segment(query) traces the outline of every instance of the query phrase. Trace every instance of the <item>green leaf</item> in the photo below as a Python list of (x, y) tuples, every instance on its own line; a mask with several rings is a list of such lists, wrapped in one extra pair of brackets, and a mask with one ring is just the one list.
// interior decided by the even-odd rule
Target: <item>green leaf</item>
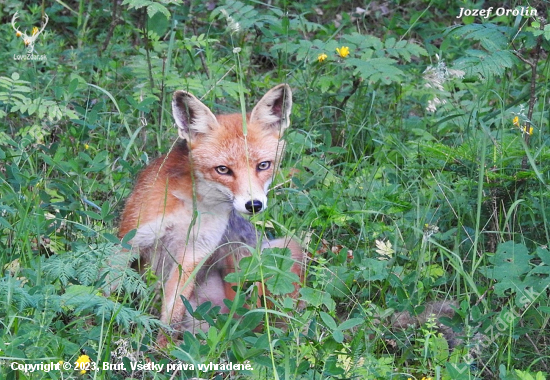
[(465, 71), (467, 76), (479, 76), (483, 79), (487, 79), (493, 77), (499, 77), (503, 76), (506, 69), (513, 67), (517, 59), (510, 51), (504, 50), (487, 52), (485, 51), (473, 49), (468, 49), (465, 56), (460, 58), (455, 61), (455, 68), (460, 69)]
[(158, 12), (162, 13), (164, 15), (168, 18), (170, 17), (170, 13), (166, 7), (161, 4), (157, 3), (151, 3), (151, 4), (147, 6), (147, 12), (149, 17), (152, 18)]
[(327, 327), (331, 330), (336, 330), (338, 327), (335, 321), (330, 315), (325, 312), (320, 311), (320, 316), (323, 321)]
[(337, 343), (342, 343), (344, 340), (344, 336), (342, 331), (337, 329), (332, 332), (332, 335), (334, 339)]
[(510, 289), (514, 292), (521, 287), (523, 278), (530, 271), (530, 263), (531, 257), (525, 245), (509, 241), (499, 245), (494, 256), (490, 257), (488, 261), (494, 265), (480, 268), (480, 272), (487, 277), (496, 280), (495, 289), (495, 293), (500, 296), (504, 296), (506, 290)]
[(355, 68), (354, 75), (360, 76), (363, 80), (375, 83), (376, 82), (381, 82), (385, 84), (389, 84), (393, 82), (399, 82), (403, 76), (404, 72), (395, 66), (396, 60), (389, 58), (372, 58), (367, 60), (354, 58), (350, 58), (345, 62), (349, 65)]
[(344, 331), (342, 330), (347, 330), (359, 325), (364, 322), (364, 320), (360, 318), (350, 318), (338, 326), (338, 329)]
[(109, 214), (111, 210), (110, 207), (110, 205), (108, 201), (105, 201), (102, 206), (101, 209), (101, 219), (105, 220)]
[(261, 257), (264, 268), (264, 276), (267, 278), (266, 285), (272, 294), (277, 295), (287, 294), (292, 292), (295, 290), (294, 283), (300, 281), (297, 275), (290, 270), (295, 261), (291, 257), (290, 249), (272, 248), (270, 249), (263, 249)]
[(548, 248), (537, 247), (536, 252), (536, 253), (539, 257), (546, 265), (550, 266), (550, 250), (546, 249)]
[(513, 32), (512, 28), (500, 26), (490, 23), (478, 24), (474, 24), (452, 27), (444, 33), (457, 39), (472, 39), (480, 42), (485, 49), (489, 51), (505, 50), (508, 49), (509, 38), (508, 36)]
[(366, 281), (377, 281), (386, 279), (388, 277), (389, 273), (387, 266), (388, 266), (388, 262), (371, 258), (364, 258), (361, 262), (361, 268), (364, 268), (361, 273), (362, 278)]
[(348, 35), (344, 35), (343, 38), (345, 40), (356, 46), (358, 50), (363, 51), (370, 49), (376, 51), (380, 51), (384, 49), (384, 45), (378, 37), (370, 35), (365, 35), (355, 32)]
[(326, 306), (329, 311), (334, 310), (335, 308), (335, 304), (331, 297), (328, 293), (321, 290), (309, 288), (300, 288), (301, 299), (310, 305), (314, 307), (318, 307), (322, 305)]

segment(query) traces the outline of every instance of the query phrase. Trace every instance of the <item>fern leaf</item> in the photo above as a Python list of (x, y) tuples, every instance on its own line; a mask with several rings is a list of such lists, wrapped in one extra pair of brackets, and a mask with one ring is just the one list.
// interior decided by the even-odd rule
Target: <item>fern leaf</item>
[(506, 27), (498, 26), (494, 24), (489, 23), (485, 24), (473, 24), (449, 28), (445, 33), (458, 39), (469, 39), (478, 41), (481, 46), (484, 50), (474, 49), (470, 49), (466, 50), (466, 56), (461, 58), (456, 61), (456, 66), (465, 71), (468, 76), (479, 76), (485, 79), (496, 76), (502, 76), (507, 68), (513, 67), (517, 63), (517, 59), (509, 49), (510, 36), (513, 29)]
[(509, 36), (513, 31), (511, 28), (500, 26), (490, 23), (484, 24), (472, 24), (450, 28), (444, 33), (457, 39), (472, 39), (480, 42), (481, 46), (489, 51), (500, 50), (507, 49), (509, 42)]
[(2, 305), (0, 315), (4, 315), (5, 311), (8, 310), (13, 309), (14, 305), (17, 311), (20, 311), (28, 307), (36, 307), (37, 303), (37, 297), (29, 294), (26, 287), (23, 286), (21, 281), (8, 275), (0, 279), (0, 305)]
[(105, 320), (115, 319), (116, 323), (128, 330), (134, 324), (144, 328), (150, 332), (153, 328), (160, 325), (160, 322), (156, 319), (144, 314), (137, 310), (122, 305), (116, 302), (93, 293), (94, 289), (90, 287), (75, 285), (67, 288), (66, 293), (61, 296), (62, 303), (77, 315), (94, 315)]
[(76, 277), (76, 273), (75, 264), (73, 260), (69, 260), (61, 255), (54, 255), (47, 259), (43, 267), (43, 271), (44, 271), (47, 277), (54, 279), (58, 279), (62, 285), (66, 286), (70, 280)]
[(356, 32), (351, 34), (344, 37), (345, 41), (357, 46), (357, 49), (362, 50), (371, 49), (375, 51), (379, 51), (383, 49), (384, 45), (378, 37), (370, 35), (363, 35)]
[(149, 18), (152, 18), (155, 14), (159, 12), (166, 16), (168, 18), (170, 17), (170, 13), (168, 9), (164, 6), (160, 4), (156, 3), (151, 3), (151, 4), (147, 6), (147, 11)]
[(455, 61), (455, 67), (465, 71), (467, 76), (474, 76), (478, 75), (485, 79), (496, 76), (502, 76), (507, 68), (513, 67), (517, 59), (510, 51), (501, 50), (501, 51), (488, 52), (472, 49), (466, 51), (467, 56), (460, 58)]
[(365, 60), (361, 59), (352, 58), (346, 61), (355, 68), (354, 74), (359, 76), (364, 80), (372, 82), (380, 82), (387, 84), (400, 81), (404, 72), (395, 66), (396, 60), (389, 58), (374, 58)]

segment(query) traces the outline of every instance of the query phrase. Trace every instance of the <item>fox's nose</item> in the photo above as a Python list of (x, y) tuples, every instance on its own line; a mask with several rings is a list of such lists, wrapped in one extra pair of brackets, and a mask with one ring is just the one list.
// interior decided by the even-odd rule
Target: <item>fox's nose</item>
[(251, 213), (257, 213), (263, 210), (263, 204), (261, 201), (257, 200), (253, 200), (251, 201), (246, 202), (245, 206), (246, 210), (250, 212)]

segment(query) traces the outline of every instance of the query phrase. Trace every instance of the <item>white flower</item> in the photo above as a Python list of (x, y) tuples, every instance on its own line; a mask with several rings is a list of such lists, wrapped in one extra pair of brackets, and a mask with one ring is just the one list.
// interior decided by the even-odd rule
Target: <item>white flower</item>
[[(465, 72), (461, 70), (448, 69), (444, 61), (445, 60), (440, 60), (438, 55), (435, 55), (438, 61), (436, 66), (428, 66), (423, 73), (423, 77), (426, 82), (424, 87), (428, 88), (432, 88), (447, 95), (449, 93), (444, 90), (443, 84), (448, 80), (455, 78), (463, 79)], [(432, 100), (429, 100), (426, 109), (429, 112), (434, 112), (437, 110), (437, 106), (448, 103), (445, 99), (441, 99), (436, 95)]]
[(221, 12), (225, 17), (228, 24), (228, 27), (232, 33), (235, 33), (240, 31), (240, 24), (234, 20), (232, 16), (229, 15), (226, 9), (221, 9)]
[(376, 240), (375, 243), (377, 248), (375, 251), (381, 256), (380, 259), (383, 260), (390, 260), (395, 252), (390, 241), (385, 242), (380, 240)]

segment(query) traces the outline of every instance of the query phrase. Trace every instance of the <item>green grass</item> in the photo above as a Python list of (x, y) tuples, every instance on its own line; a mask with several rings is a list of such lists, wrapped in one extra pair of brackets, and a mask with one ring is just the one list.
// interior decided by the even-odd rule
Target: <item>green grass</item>
[[(7, 41), (0, 46), (0, 222), (0, 378), (16, 379), (55, 378), (140, 378), (323, 379), (327, 378), (408, 379), (544, 379), (549, 371), (550, 191), (548, 102), (550, 37), (543, 19), (493, 16), (487, 19), (455, 19), (464, 3), (435, 1), (411, 5), (347, 4), (339, 2), (219, 2), (213, 10), (204, 2), (48, 2), (28, 6), (17, 0), (0, 5), (0, 31)], [(248, 309), (244, 297), (231, 304), (237, 319), (203, 305), (193, 312), (213, 325), (207, 333), (185, 335), (181, 343), (161, 352), (155, 348), (160, 302), (155, 291), (156, 279), (126, 269), (121, 292), (107, 294), (111, 271), (107, 259), (124, 244), (116, 237), (119, 214), (140, 170), (152, 159), (170, 150), (177, 136), (169, 106), (173, 90), (189, 90), (217, 113), (248, 111), (271, 86), (289, 82), (295, 97), (285, 159), (270, 196), (270, 208), (256, 219), (270, 236), (298, 235), (308, 252), (307, 281), (299, 296), (307, 307), (299, 313), (288, 298), (276, 297), (272, 311)], [(126, 370), (28, 372), (12, 370), (11, 364), (74, 363), (84, 353), (97, 365), (124, 363)], [(50, 21), (35, 43), (36, 54), (47, 54), (46, 61), (13, 60), (26, 50), (10, 24), (16, 10), (19, 29), (29, 33), (45, 11)], [(436, 302), (452, 301), (457, 313), (435, 320), (423, 312)], [(267, 252), (250, 264), (261, 273), (272, 273), (278, 252)], [(229, 372), (199, 369), (207, 363), (249, 363), (253, 369)], [(130, 369), (137, 361), (176, 365), (174, 373)], [(419, 316), (420, 325), (396, 329), (394, 320), (406, 311)], [(350, 55), (340, 56), (335, 49), (348, 46)], [(547, 3), (536, 8), (547, 20)], [(514, 2), (498, 5), (510, 9), (522, 4)]]

